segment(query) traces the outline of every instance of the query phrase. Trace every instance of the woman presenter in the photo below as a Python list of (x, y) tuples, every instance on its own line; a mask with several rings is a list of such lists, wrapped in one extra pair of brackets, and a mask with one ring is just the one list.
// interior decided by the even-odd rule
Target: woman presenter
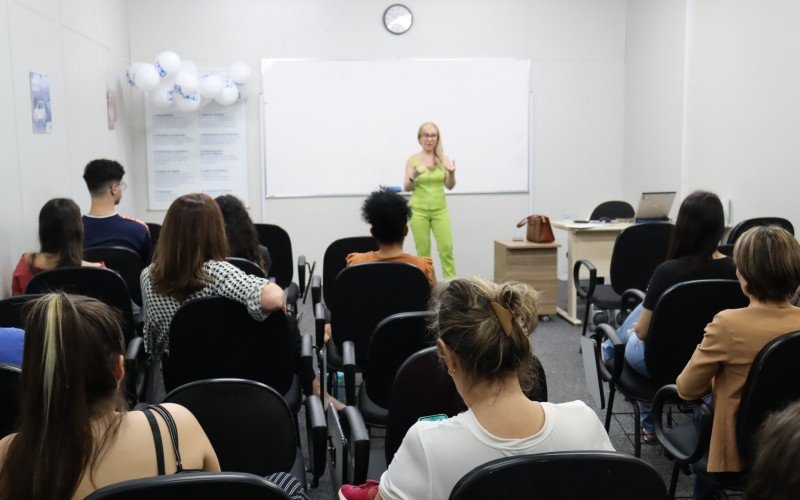
[(443, 151), (440, 131), (434, 123), (426, 122), (418, 129), (418, 140), (423, 149), (408, 159), (405, 170), (404, 189), (412, 193), (410, 205), (412, 210), (412, 215), (409, 222), (418, 255), (422, 257), (431, 257), (430, 233), (433, 232), (439, 253), (444, 279), (455, 277), (455, 269), (453, 257), (450, 218), (446, 203), (444, 189), (452, 190), (455, 185), (455, 162), (444, 155)]

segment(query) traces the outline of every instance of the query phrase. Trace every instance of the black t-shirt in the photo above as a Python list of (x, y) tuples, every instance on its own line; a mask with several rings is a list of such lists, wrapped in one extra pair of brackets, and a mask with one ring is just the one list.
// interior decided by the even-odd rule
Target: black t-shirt
[(676, 284), (688, 281), (706, 279), (737, 279), (735, 261), (730, 257), (707, 261), (702, 261), (682, 259), (669, 260), (659, 265), (653, 274), (646, 292), (643, 307), (652, 311), (662, 294), (671, 287)]

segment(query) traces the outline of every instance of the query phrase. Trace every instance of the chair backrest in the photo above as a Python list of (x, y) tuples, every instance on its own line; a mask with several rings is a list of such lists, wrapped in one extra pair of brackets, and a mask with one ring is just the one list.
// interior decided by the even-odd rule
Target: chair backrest
[(336, 278), (343, 269), (347, 267), (346, 260), (347, 255), (351, 253), (363, 253), (378, 250), (378, 244), (372, 236), (359, 236), (339, 239), (330, 244), (325, 251), (323, 262), (323, 299), (326, 304), (330, 304), (332, 299)]
[(267, 277), (263, 269), (254, 262), (247, 259), (235, 257), (229, 257), (225, 260), (231, 264), (235, 266), (247, 274), (263, 278)]
[(430, 286), (423, 272), (418, 268), (410, 264), (398, 263), (366, 263), (347, 267), (340, 272), (336, 279), (336, 292), (328, 304), (331, 312), (331, 325), (334, 332), (333, 339), (341, 353), (343, 342), (350, 340), (355, 343), (357, 363), (361, 366), (366, 366), (369, 355), (369, 346), (373, 331), (379, 322), (395, 313), (427, 310), (427, 303), (430, 296)]
[(776, 225), (781, 227), (794, 235), (794, 228), (791, 222), (785, 218), (775, 217), (763, 217), (759, 218), (754, 218), (745, 220), (738, 223), (733, 227), (728, 235), (726, 243), (729, 244), (735, 244), (736, 240), (746, 231), (751, 228), (757, 226)]
[(766, 417), (771, 413), (781, 410), (791, 402), (800, 400), (800, 380), (797, 376), (797, 364), (800, 359), (800, 331), (785, 334), (766, 344), (757, 355), (752, 364), (743, 389), (737, 416), (736, 431), (738, 450), (747, 463), (752, 458), (753, 444), (752, 440)]
[(369, 362), (364, 369), (364, 383), (366, 392), (371, 401), (382, 408), (388, 408), (390, 391), (396, 374), (403, 362), (413, 354), (431, 345), (433, 341), (428, 331), (428, 323), (435, 313), (427, 311), (394, 314), (381, 321), (375, 328), (369, 348)]
[(268, 249), (272, 263), (268, 273), (275, 278), (277, 283), (281, 288), (286, 289), (292, 282), (294, 271), (292, 248), (291, 240), (288, 233), (282, 228), (276, 225), (259, 223), (254, 224), (257, 232), (260, 243)]
[(162, 228), (162, 225), (157, 223), (146, 223), (149, 230), (151, 244), (151, 248), (154, 249), (158, 241), (160, 236), (160, 232)]
[(235, 472), (210, 473), (200, 472), (179, 474), (150, 477), (116, 483), (97, 490), (85, 499), (90, 500), (162, 500), (185, 499), (209, 500), (223, 498), (235, 498), (239, 500), (289, 500), (288, 495), (279, 487), (263, 478), (251, 474)]
[(109, 269), (82, 267), (65, 267), (40, 272), (34, 276), (28, 285), (26, 294), (41, 294), (59, 290), (63, 290), (67, 293), (82, 295), (97, 299), (118, 310), (122, 316), (124, 332), (126, 343), (133, 337), (135, 332), (132, 312), (131, 297), (124, 279), (116, 272)]
[(664, 384), (672, 384), (688, 362), (703, 337), (706, 326), (711, 322), (716, 314), (723, 310), (746, 307), (749, 303), (742, 291), (738, 281), (713, 279), (690, 281), (676, 284), (663, 293), (656, 304), (645, 344), (645, 363), (652, 380)]
[(400, 367), (391, 388), (388, 410), (388, 417), (385, 442), (385, 453), (387, 467), (392, 460), (408, 430), (420, 417), (441, 414), (451, 417), (468, 409), (457, 391), (451, 377), (446, 372), (436, 347), (430, 347), (411, 355)]
[(208, 437), (217, 455), (223, 471), (245, 472), (262, 476), (277, 472), (291, 471), (297, 452), (298, 439), (291, 411), (281, 395), (273, 389), (258, 382), (239, 379), (212, 379), (194, 382), (179, 387), (166, 395), (165, 402), (181, 404), (193, 413)]
[(631, 288), (645, 290), (656, 267), (666, 260), (669, 246), (674, 228), (671, 223), (663, 223), (656, 222), (636, 224), (622, 230), (617, 238), (613, 249), (610, 267), (610, 273), (611, 283), (614, 291), (621, 295), (626, 290)]
[(42, 296), (39, 294), (31, 294), (29, 295), (19, 295), (0, 300), (0, 327), (10, 327), (24, 329), (25, 315), (25, 306), (31, 301)]
[(115, 246), (105, 246), (101, 247), (90, 247), (84, 249), (84, 259), (91, 262), (103, 262), (107, 268), (116, 271), (124, 280), (132, 299), (138, 306), (142, 306), (142, 295), (140, 281), (140, 275), (145, 266), (144, 262), (138, 253), (127, 247)]
[(667, 498), (667, 490), (663, 480), (654, 468), (642, 460), (621, 453), (598, 451), (570, 451), (506, 457), (489, 462), (474, 469), (463, 477), (454, 487), (449, 498), (453, 500), (467, 500), (493, 498), (548, 498), (614, 500), (661, 500)]
[(282, 394), (287, 392), (293, 380), (295, 335), (284, 312), (272, 312), (266, 320), (260, 322), (252, 318), (244, 305), (230, 299), (214, 296), (194, 299), (186, 302), (175, 314), (170, 326), (169, 355), (163, 357), (162, 362), (165, 389), (169, 391), (186, 383), (204, 379), (230, 377), (257, 381), (268, 385)]
[(21, 370), (19, 366), (7, 363), (0, 363), (0, 408), (3, 408), (0, 412), (0, 438), (12, 433), (17, 427), (20, 410), (20, 402), (18, 389)]
[(624, 201), (606, 201), (597, 206), (593, 211), (590, 217), (590, 220), (598, 220), (602, 217), (606, 217), (612, 219), (631, 219), (634, 217), (635, 213), (633, 206)]

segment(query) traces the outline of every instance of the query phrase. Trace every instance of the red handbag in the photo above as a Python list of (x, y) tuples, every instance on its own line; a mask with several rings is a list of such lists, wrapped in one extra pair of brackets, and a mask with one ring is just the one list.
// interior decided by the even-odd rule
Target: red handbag
[(520, 221), (517, 225), (518, 229), (527, 224), (527, 229), (526, 240), (536, 243), (551, 243), (555, 240), (551, 224), (549, 218), (543, 215), (530, 215)]

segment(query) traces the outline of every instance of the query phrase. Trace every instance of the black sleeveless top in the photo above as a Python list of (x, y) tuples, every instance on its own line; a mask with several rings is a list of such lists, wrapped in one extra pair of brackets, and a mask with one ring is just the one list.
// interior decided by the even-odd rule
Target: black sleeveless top
[(157, 462), (158, 476), (165, 475), (165, 466), (164, 449), (160, 429), (153, 412), (158, 413), (166, 423), (170, 439), (172, 443), (176, 458), (177, 469), (176, 474), (187, 472), (199, 472), (203, 469), (183, 469), (179, 448), (177, 427), (173, 418), (169, 412), (162, 406), (157, 404), (148, 406), (143, 412), (146, 417), (151, 428), (155, 445)]

